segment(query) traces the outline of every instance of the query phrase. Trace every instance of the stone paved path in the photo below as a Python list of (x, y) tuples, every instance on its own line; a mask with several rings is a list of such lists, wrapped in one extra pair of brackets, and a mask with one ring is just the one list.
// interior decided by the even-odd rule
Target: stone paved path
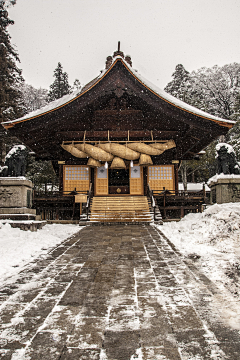
[(135, 226), (118, 225), (114, 226), (87, 226), (74, 236), (63, 243), (46, 256), (40, 259), (23, 271), (13, 285), (0, 289), (0, 359), (66, 360), (71, 359), (129, 360), (127, 359), (162, 360), (240, 359), (240, 339), (239, 332), (224, 325), (219, 309), (226, 305), (226, 301), (214, 284), (197, 270), (192, 263), (185, 263), (180, 255), (175, 251), (161, 232), (153, 226)]

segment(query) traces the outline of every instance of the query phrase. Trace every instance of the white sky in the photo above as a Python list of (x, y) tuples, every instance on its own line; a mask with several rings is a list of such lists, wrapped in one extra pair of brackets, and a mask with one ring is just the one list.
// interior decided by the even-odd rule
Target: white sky
[(70, 85), (77, 77), (83, 85), (93, 79), (105, 65), (106, 57), (116, 51), (118, 41), (121, 41), (121, 50), (132, 57), (133, 67), (149, 80), (162, 88), (171, 80), (171, 76), (177, 64), (182, 63), (189, 72), (204, 66), (210, 67), (216, 64), (221, 65), (239, 61), (240, 57), (239, 39), (240, 35), (240, 0), (234, 0), (17, 0), (17, 4), (9, 10), (9, 17), (15, 21), (14, 26), (9, 26), (9, 32), (12, 37), (12, 43), (16, 45), (21, 61), (20, 67), (23, 71), (23, 75), (27, 83), (37, 87), (49, 88), (54, 79), (53, 72), (58, 62), (62, 63), (64, 71), (68, 72)]

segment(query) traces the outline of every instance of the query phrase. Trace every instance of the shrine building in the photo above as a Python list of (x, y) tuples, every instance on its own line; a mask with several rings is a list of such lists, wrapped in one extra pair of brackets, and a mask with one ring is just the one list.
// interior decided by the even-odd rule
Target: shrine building
[(211, 115), (187, 104), (168, 94), (142, 77), (132, 66), (131, 57), (124, 55), (119, 46), (112, 56), (107, 57), (105, 68), (100, 74), (81, 89), (52, 102), (44, 107), (13, 121), (3, 123), (4, 128), (13, 136), (18, 138), (35, 153), (37, 159), (46, 160), (51, 160), (54, 168), (59, 177), (59, 192), (54, 201), (52, 197), (39, 196), (39, 202), (36, 195), (36, 206), (42, 211), (47, 208), (56, 213), (51, 217), (56, 218), (64, 217), (61, 212), (71, 195), (83, 195), (81, 202), (86, 203), (91, 189), (91, 197), (113, 198), (126, 197), (130, 198), (147, 196), (149, 192), (157, 198), (161, 197), (164, 192), (178, 197), (178, 170), (182, 160), (189, 160), (195, 158), (200, 151), (221, 135), (225, 135), (235, 122)]

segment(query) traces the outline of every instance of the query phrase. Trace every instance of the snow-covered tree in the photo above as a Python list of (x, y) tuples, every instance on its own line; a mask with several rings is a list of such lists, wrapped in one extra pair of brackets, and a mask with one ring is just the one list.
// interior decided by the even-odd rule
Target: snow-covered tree
[(11, 44), (11, 38), (8, 32), (7, 27), (14, 24), (14, 21), (9, 19), (7, 10), (4, 7), (3, 3), (0, 3), (0, 70), (0, 122), (9, 120), (14, 119), (21, 115), (23, 110), (21, 93), (19, 88), (22, 83), (23, 79), (21, 75), (21, 71), (16, 64), (16, 62), (20, 62), (17, 52)]
[(21, 86), (21, 89), (24, 105), (27, 113), (35, 110), (40, 108), (44, 106), (48, 103), (47, 98), (48, 94), (48, 90), (40, 88), (37, 89), (32, 86), (25, 83)]
[[(23, 80), (21, 75), (21, 71), (15, 63), (20, 62), (17, 52), (11, 44), (11, 38), (8, 32), (8, 26), (14, 24), (13, 20), (9, 19), (5, 1), (0, 1), (0, 122), (11, 120), (22, 116), (24, 110), (20, 88)], [(6, 145), (7, 139), (2, 127), (0, 129), (0, 162), (2, 163), (6, 154)]]
[(236, 101), (237, 97), (240, 93), (240, 63), (232, 63), (220, 67), (216, 65), (211, 68), (203, 67), (189, 74), (181, 64), (177, 65), (174, 73), (173, 74), (173, 80), (169, 82), (165, 88), (165, 91), (182, 100), (196, 107), (213, 115), (228, 119), (231, 119), (234, 115), (236, 111)]
[(68, 78), (68, 74), (65, 72), (63, 72), (63, 68), (60, 62), (59, 62), (57, 67), (54, 71), (54, 75), (55, 79), (53, 83), (50, 86), (50, 90), (48, 96), (48, 100), (51, 101), (58, 99), (67, 94), (71, 93), (71, 86), (69, 85)]
[(16, 4), (16, 0), (0, 0), (0, 4), (3, 4), (4, 7), (7, 8), (11, 6)]
[(73, 84), (72, 89), (74, 91), (79, 90), (80, 92), (81, 88), (81, 84), (79, 80), (77, 79), (76, 78)]
[(174, 73), (172, 74), (173, 80), (168, 83), (164, 90), (174, 96), (185, 102), (189, 103), (190, 99), (188, 98), (189, 96), (189, 92), (191, 85), (191, 79), (189, 73), (184, 67), (182, 64), (178, 64), (175, 69)]
[(191, 73), (191, 82), (192, 86), (191, 91), (194, 95), (191, 104), (214, 115), (227, 119), (231, 119), (235, 111), (235, 103), (237, 95), (240, 93), (240, 63), (232, 63), (220, 67), (216, 65), (211, 68), (204, 67)]
[[(166, 85), (165, 90), (174, 96), (196, 107), (213, 115), (228, 119), (233, 119), (237, 121), (236, 125), (229, 132), (226, 139), (234, 148), (238, 159), (240, 159), (240, 70), (240, 63), (232, 63), (220, 67), (216, 65), (211, 68), (203, 67), (189, 74), (182, 65), (177, 65), (175, 72), (173, 74), (173, 80)], [(215, 170), (215, 153), (211, 145), (205, 149), (207, 153), (202, 157), (200, 161), (189, 161), (181, 167), (180, 177), (184, 180), (189, 179), (190, 175), (198, 181), (202, 181), (209, 175), (211, 177)]]

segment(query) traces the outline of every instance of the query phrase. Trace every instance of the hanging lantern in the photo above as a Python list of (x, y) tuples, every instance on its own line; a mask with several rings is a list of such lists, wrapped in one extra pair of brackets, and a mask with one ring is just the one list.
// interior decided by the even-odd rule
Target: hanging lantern
[(153, 164), (152, 160), (150, 156), (145, 154), (141, 154), (140, 156), (139, 163), (140, 166), (144, 166), (153, 165)]
[(87, 166), (94, 167), (101, 167), (102, 165), (99, 161), (92, 158), (89, 158), (87, 165)]
[(131, 159), (130, 163), (130, 167), (133, 167), (133, 161)]
[(106, 161), (104, 166), (106, 170), (107, 168), (108, 170), (108, 162)]
[(118, 157), (114, 157), (114, 159), (113, 160), (110, 168), (113, 169), (126, 169), (126, 166), (124, 160)]

